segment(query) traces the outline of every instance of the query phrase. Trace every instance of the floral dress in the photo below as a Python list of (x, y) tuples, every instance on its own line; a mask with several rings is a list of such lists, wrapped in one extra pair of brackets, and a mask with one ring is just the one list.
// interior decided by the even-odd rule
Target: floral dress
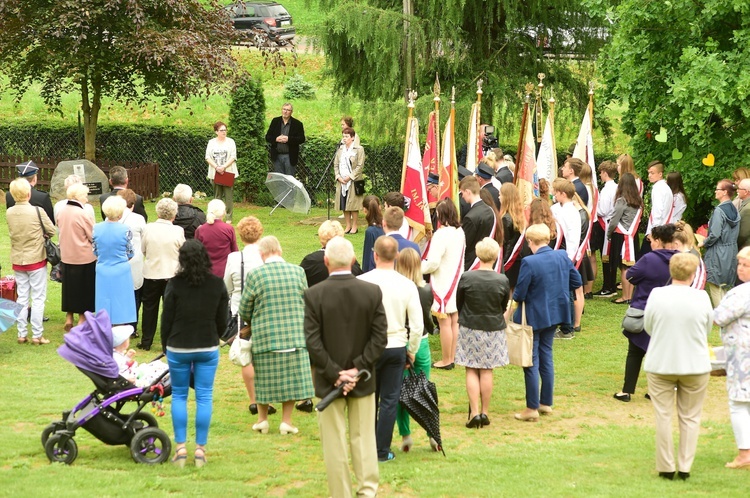
[(714, 311), (714, 322), (721, 327), (721, 335), (727, 359), (726, 367), (728, 398), (734, 401), (750, 402), (750, 281), (730, 290)]

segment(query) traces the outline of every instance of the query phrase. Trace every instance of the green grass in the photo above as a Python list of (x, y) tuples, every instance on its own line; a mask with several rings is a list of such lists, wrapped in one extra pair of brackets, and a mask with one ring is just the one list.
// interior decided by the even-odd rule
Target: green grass
[[(399, 452), (399, 435), (393, 437), (397, 460), (381, 466), (381, 496), (441, 497), (446, 496), (494, 497), (513, 496), (589, 497), (714, 496), (738, 497), (747, 495), (747, 473), (724, 469), (723, 464), (733, 458), (737, 451), (729, 421), (724, 378), (711, 378), (693, 475), (688, 482), (665, 482), (655, 476), (653, 412), (644, 397), (645, 374), (631, 403), (619, 403), (610, 396), (620, 388), (627, 345), (617, 326), (625, 308), (601, 300), (587, 301), (582, 333), (572, 341), (555, 341), (556, 392), (555, 413), (534, 424), (514, 421), (513, 414), (524, 407), (523, 372), (517, 367), (495, 369), (495, 388), (490, 412), (491, 426), (478, 430), (465, 430), (467, 400), (462, 369), (432, 372), (438, 388), (446, 457), (431, 452), (422, 428), (414, 428), (415, 447), (409, 455)], [(214, 410), (208, 448), (208, 466), (200, 471), (169, 466), (147, 467), (133, 463), (126, 448), (106, 446), (84, 431), (78, 431), (79, 459), (70, 467), (49, 464), (39, 441), (41, 430), (91, 391), (90, 381), (54, 352), (62, 337), (63, 314), (59, 311), (60, 284), (50, 282), (46, 315), (50, 316), (45, 334), (53, 343), (43, 348), (16, 344), (14, 327), (0, 336), (0, 442), (0, 496), (197, 496), (327, 496), (325, 473), (315, 415), (294, 413), (294, 422), (301, 429), (298, 436), (282, 437), (278, 434), (279, 415), (270, 416), (272, 431), (267, 435), (254, 434), (239, 370), (229, 363), (223, 350), (215, 387)], [(298, 263), (304, 255), (318, 248), (316, 225), (309, 219), (325, 217), (325, 210), (315, 210), (307, 217), (280, 210), (269, 216), (270, 209), (240, 204), (234, 206), (239, 216), (253, 214), (262, 220), (266, 233), (279, 236), (287, 261)], [(0, 237), (0, 262), (9, 274), (9, 240)], [(160, 425), (172, 436), (168, 399)], [(362, 231), (351, 239), (360, 258), (363, 239)], [(439, 343), (436, 336), (429, 338), (434, 359), (439, 356)], [(4, 217), (0, 217), (0, 233), (7, 233)], [(147, 353), (140, 352), (138, 360), (148, 359)], [(146, 204), (153, 217), (153, 203)]]

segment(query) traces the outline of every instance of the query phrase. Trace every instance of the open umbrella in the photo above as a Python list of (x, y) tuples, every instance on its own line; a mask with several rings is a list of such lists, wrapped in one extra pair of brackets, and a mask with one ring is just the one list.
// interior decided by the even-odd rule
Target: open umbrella
[[(335, 388), (322, 399), (317, 405), (315, 409), (316, 411), (321, 412), (336, 399), (342, 395), (344, 387), (343, 383)], [(367, 369), (360, 369), (353, 379), (358, 380), (364, 375), (364, 381), (370, 380), (371, 374)]]
[(424, 372), (414, 373), (412, 368), (403, 381), (399, 400), (402, 406), (419, 425), (424, 428), (428, 436), (437, 442), (437, 449), (445, 455), (441, 439), (437, 390), (435, 384), (428, 380)]
[(4, 332), (15, 323), (18, 315), (23, 310), (25, 310), (24, 306), (14, 301), (6, 299), (0, 299), (0, 332)]
[(309, 212), (311, 206), (311, 202), (308, 194), (301, 182), (292, 176), (279, 173), (268, 173), (265, 183), (277, 203), (270, 213), (271, 215), (276, 209), (280, 205), (294, 212), (303, 213)]

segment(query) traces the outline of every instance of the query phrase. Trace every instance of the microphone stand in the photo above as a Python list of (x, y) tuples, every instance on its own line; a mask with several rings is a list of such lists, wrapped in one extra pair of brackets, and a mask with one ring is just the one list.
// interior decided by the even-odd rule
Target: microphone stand
[[(343, 143), (342, 139), (337, 145), (333, 155), (318, 181), (315, 187), (316, 192), (324, 179), (326, 178), (329, 171), (339, 149)], [(327, 219), (330, 220), (331, 218), (331, 206), (330, 202), (331, 198), (331, 183), (333, 182), (328, 181), (326, 190), (327, 200)]]

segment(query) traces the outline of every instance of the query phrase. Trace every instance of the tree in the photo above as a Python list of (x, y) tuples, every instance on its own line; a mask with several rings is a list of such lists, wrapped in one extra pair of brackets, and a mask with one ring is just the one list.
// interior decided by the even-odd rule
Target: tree
[[(677, 170), (682, 173), (690, 200), (686, 216), (701, 224), (710, 215), (714, 185), (720, 178), (731, 178), (732, 171), (739, 166), (746, 166), (750, 145), (750, 75), (745, 68), (750, 56), (750, 9), (747, 3), (730, 0), (672, 0), (668, 2), (653, 2), (646, 0), (624, 0), (616, 11), (615, 26), (611, 43), (603, 50), (601, 60), (607, 88), (606, 101), (618, 101), (628, 105), (623, 117), (623, 131), (632, 137), (630, 148), (642, 173), (650, 160), (662, 160), (668, 170)], [(708, 154), (715, 156), (715, 167), (705, 166), (711, 163)], [(661, 128), (666, 130), (666, 141), (657, 141), (662, 139)]]
[(256, 202), (269, 200), (269, 196), (264, 196), (267, 192), (264, 183), (268, 169), (268, 153), (265, 138), (265, 111), (266, 107), (262, 82), (256, 78), (247, 78), (234, 90), (229, 111), (229, 126), (236, 142), (239, 174), (238, 180), (245, 200), (250, 200)]
[(578, 122), (588, 99), (588, 80), (592, 73), (592, 64), (575, 64), (574, 58), (592, 59), (604, 41), (607, 31), (594, 29), (604, 25), (604, 13), (611, 2), (600, 0), (575, 1), (571, 0), (531, 0), (524, 2), (505, 0), (371, 0), (319, 0), (328, 13), (320, 34), (323, 47), (339, 93), (364, 99), (391, 101), (403, 95), (405, 87), (413, 85), (420, 93), (428, 93), (438, 72), (444, 91), (454, 85), (461, 100), (475, 100), (476, 79), (484, 79), (483, 116), (514, 124), (518, 121), (521, 92), (525, 83), (537, 80), (537, 73), (546, 72), (545, 84), (554, 86), (556, 98), (563, 110), (569, 106), (575, 107)]
[(232, 81), (239, 70), (229, 49), (236, 36), (228, 16), (215, 0), (58, 0), (51, 2), (43, 0), (0, 0), (0, 65), (9, 76), (11, 86), (19, 100), (34, 81), (41, 81), (41, 95), (50, 109), (59, 109), (62, 94), (73, 91), (80, 92), (84, 126), (86, 159), (95, 160), (96, 129), (103, 96), (136, 104), (143, 104), (149, 98), (159, 98), (164, 105), (174, 105), (192, 96), (210, 93), (216, 85)]

